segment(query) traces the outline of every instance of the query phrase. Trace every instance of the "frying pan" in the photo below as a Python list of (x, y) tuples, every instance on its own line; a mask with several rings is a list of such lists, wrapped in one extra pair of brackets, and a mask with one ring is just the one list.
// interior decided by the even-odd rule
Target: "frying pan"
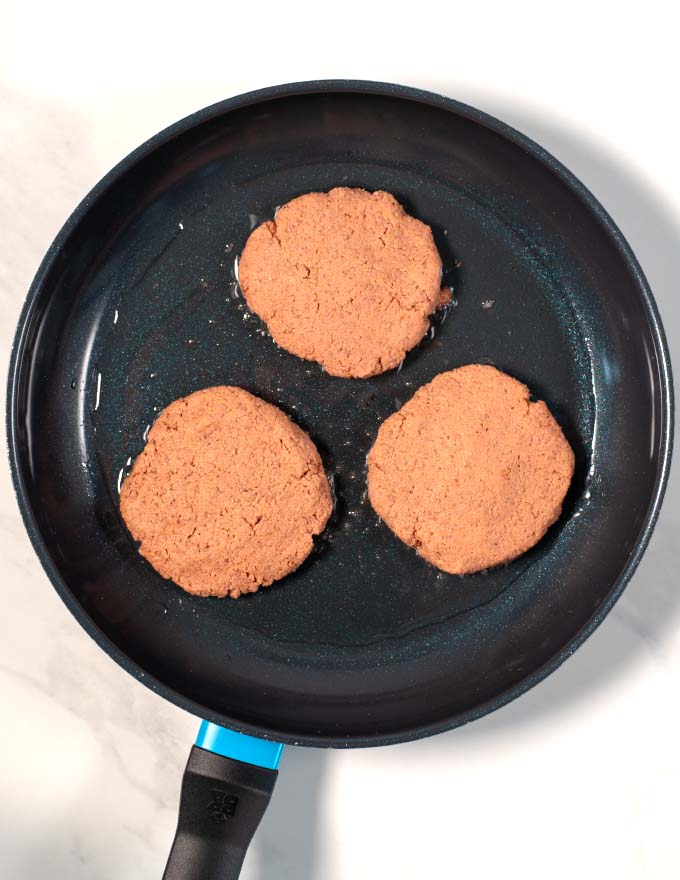
[[(672, 392), (669, 358), (659, 316), (641, 269), (616, 226), (589, 192), (546, 151), (499, 121), (453, 100), (399, 86), (351, 80), (284, 85), (223, 101), (171, 126), (127, 157), (97, 185), (69, 219), (39, 267), (18, 325), (9, 373), (8, 430), (12, 474), (26, 528), (55, 589), (84, 628), (121, 666), (160, 695), (207, 720), (185, 774), (178, 832), (165, 877), (235, 877), (274, 783), (280, 743), (348, 747), (394, 743), (451, 729), (499, 708), (545, 677), (573, 652), (606, 616), (637, 566), (657, 517), (670, 465)], [(281, 583), (236, 601), (192, 597), (161, 577), (141, 558), (118, 513), (118, 489), (158, 411), (180, 396), (214, 384), (237, 384), (280, 406), (312, 436), (334, 481), (337, 500), (331, 523), (308, 562)], [(365, 458), (381, 422), (437, 373), (469, 362), (491, 362), (524, 382), (554, 413), (576, 453), (576, 474), (560, 520), (535, 548), (508, 566), (466, 577), (449, 576), (427, 565), (378, 521), (365, 497)], [(413, 214), (432, 226), (456, 304), (398, 370), (367, 380), (342, 380), (277, 348), (238, 295), (234, 262), (252, 228), (300, 193), (341, 185), (388, 190)]]

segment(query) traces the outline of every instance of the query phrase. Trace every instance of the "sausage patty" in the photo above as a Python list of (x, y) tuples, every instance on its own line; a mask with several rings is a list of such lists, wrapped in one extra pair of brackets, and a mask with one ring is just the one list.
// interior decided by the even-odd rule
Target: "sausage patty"
[(451, 574), (473, 573), (512, 560), (536, 544), (558, 517), (574, 472), (574, 453), (545, 403), (531, 401), (528, 387), (491, 366), (469, 365), (441, 374), (417, 391), (414, 397), (382, 424), (368, 458), (368, 491), (373, 509), (401, 540), (437, 567)]
[(237, 387), (220, 386), (201, 390), (175, 401), (162, 411), (148, 434), (147, 443), (122, 486), (120, 496), (121, 513), (142, 554), (163, 577), (171, 579), (188, 592), (203, 596), (238, 596), (266, 586), (297, 569), (313, 549), (312, 537), (323, 530), (333, 508), (330, 489), (318, 451), (309, 437), (278, 408)]
[(338, 187), (326, 193), (310, 193), (299, 197), (280, 208), (274, 220), (263, 223), (251, 233), (239, 262), (239, 282), (248, 307), (263, 319), (276, 343), (296, 356), (318, 362), (333, 376), (363, 378), (397, 367), (407, 352), (421, 340), (429, 326), (428, 316), (451, 295), (441, 289), (441, 261), (429, 226), (410, 216), (390, 193)]

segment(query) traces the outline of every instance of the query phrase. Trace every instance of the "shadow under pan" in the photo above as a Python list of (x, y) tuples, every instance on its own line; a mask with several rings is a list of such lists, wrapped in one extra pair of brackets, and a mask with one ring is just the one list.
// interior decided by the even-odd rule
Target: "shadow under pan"
[[(174, 125), (120, 164), (78, 209), (51, 249), (34, 283), (17, 336), (9, 386), (10, 450), (19, 499), (32, 539), (58, 591), (86, 628), (125, 668), (183, 707), (228, 726), (289, 741), (321, 745), (361, 745), (399, 741), (454, 726), (503, 704), (553, 669), (604, 616), (632, 572), (648, 538), (661, 497), (670, 451), (670, 384), (667, 357), (653, 302), (635, 259), (598, 203), (556, 162), (525, 138), (473, 109), (425, 93), (368, 83), (321, 83), (278, 88), (225, 102)], [(314, 438), (339, 497), (333, 519), (311, 558), (284, 582), (237, 601), (194, 598), (163, 579), (140, 557), (118, 514), (118, 488), (158, 411), (180, 396), (215, 384), (237, 384), (282, 408)], [(381, 422), (437, 373), (473, 361), (493, 364), (529, 385), (535, 396), (547, 402), (577, 454), (576, 476), (561, 519), (538, 546), (509, 566), (467, 577), (449, 576), (424, 563), (377, 519), (365, 497), (365, 458)], [(339, 380), (277, 348), (234, 288), (234, 263), (252, 228), (297, 194), (340, 185), (389, 190), (414, 215), (432, 226), (456, 304), (398, 370), (367, 380)]]

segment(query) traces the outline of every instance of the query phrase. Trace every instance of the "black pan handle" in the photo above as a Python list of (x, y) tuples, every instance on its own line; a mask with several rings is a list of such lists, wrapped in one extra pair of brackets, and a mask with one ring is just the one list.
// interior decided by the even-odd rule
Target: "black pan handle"
[(183, 778), (177, 831), (162, 880), (237, 880), (248, 846), (269, 802), (278, 775), (277, 771), (237, 761), (194, 746), (191, 752)]

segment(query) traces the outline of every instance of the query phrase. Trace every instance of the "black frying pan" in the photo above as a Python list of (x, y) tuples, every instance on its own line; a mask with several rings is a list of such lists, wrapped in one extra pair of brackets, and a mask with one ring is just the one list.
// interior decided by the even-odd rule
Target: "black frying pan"
[[(17, 330), (9, 378), (8, 412), (10, 457), (19, 503), (34, 546), (56, 589), (82, 625), (120, 665), (163, 696), (212, 722), (261, 737), (314, 746), (364, 746), (399, 742), (452, 728), (500, 707), (552, 672), (601, 622), (634, 572), (655, 522), (668, 473), (672, 436), (670, 364), (659, 317), (641, 269), (615, 225), (589, 192), (543, 149), (498, 121), (446, 98), (391, 85), (356, 82), (320, 82), (277, 87), (222, 102), (168, 128), (121, 162), (78, 207), (50, 249), (33, 283)], [(310, 433), (335, 479), (338, 501), (331, 525), (312, 558), (281, 584), (236, 601), (193, 598), (163, 579), (139, 555), (119, 516), (117, 485), (143, 444), (145, 429), (163, 406), (199, 387), (237, 384), (279, 405)], [(365, 498), (365, 456), (383, 419), (439, 372), (470, 362), (491, 362), (526, 383), (549, 404), (576, 452), (577, 471), (562, 517), (535, 549), (508, 566), (464, 578), (445, 575), (423, 562), (378, 521)], [(340, 380), (278, 349), (230, 290), (234, 261), (253, 226), (295, 195), (340, 185), (389, 190), (415, 215), (432, 226), (458, 305), (399, 370), (368, 380)]]

